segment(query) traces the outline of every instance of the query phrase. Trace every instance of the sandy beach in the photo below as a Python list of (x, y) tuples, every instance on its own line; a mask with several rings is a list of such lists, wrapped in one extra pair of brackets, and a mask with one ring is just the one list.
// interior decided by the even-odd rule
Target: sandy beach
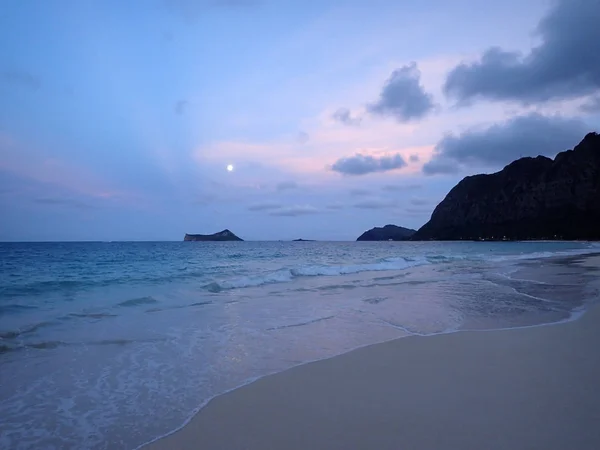
[(530, 328), (481, 332), (464, 332), (426, 337), (409, 337), (367, 347), (330, 359), (308, 364), (265, 378), (214, 399), (183, 429), (143, 448), (147, 450), (186, 449), (240, 449), (255, 450), (278, 449), (404, 449), (408, 450), (469, 449), (581, 449), (599, 449), (600, 442), (600, 309), (596, 307), (574, 322)]

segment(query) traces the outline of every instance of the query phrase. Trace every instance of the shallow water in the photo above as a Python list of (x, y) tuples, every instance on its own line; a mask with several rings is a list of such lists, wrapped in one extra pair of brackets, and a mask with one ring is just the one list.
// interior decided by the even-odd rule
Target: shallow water
[(483, 242), (431, 243), (374, 242), (370, 243), (275, 242), (171, 243), (78, 243), (0, 244), (0, 448), (133, 448), (177, 428), (212, 397), (264, 375), (375, 343), (412, 334), (444, 333), (462, 329), (490, 329), (534, 325), (565, 320), (582, 310), (598, 295), (587, 287), (597, 273), (576, 263), (572, 256), (600, 251), (596, 243), (487, 243)]

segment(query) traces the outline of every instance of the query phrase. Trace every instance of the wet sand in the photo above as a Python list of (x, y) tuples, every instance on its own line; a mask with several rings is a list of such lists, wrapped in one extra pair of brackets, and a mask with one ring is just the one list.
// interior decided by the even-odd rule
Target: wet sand
[[(456, 449), (517, 450), (600, 449), (600, 307), (595, 307), (578, 320), (561, 324), (509, 330), (465, 332), (425, 337), (409, 337), (360, 349), (330, 359), (304, 365), (265, 378), (214, 399), (180, 431), (146, 446), (145, 450), (187, 449), (236, 450), (302, 449), (345, 450), (357, 449), (423, 450)], [(585, 265), (599, 266), (598, 257), (586, 260)]]

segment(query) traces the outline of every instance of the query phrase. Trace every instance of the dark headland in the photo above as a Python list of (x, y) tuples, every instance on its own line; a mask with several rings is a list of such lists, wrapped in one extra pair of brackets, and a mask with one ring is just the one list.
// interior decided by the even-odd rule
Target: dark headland
[(399, 226), (389, 224), (382, 227), (375, 227), (365, 232), (357, 238), (357, 241), (402, 241), (409, 240), (416, 232), (416, 230), (406, 228)]
[(185, 234), (184, 241), (244, 241), (226, 228), (225, 230), (212, 234), (207, 235), (199, 234)]
[(435, 209), (429, 221), (415, 233), (411, 240), (526, 240), (530, 239), (567, 240), (600, 240), (600, 134), (590, 132), (574, 149), (559, 153), (554, 160), (543, 156), (521, 158), (508, 165), (501, 171), (493, 174), (469, 176), (458, 183)]

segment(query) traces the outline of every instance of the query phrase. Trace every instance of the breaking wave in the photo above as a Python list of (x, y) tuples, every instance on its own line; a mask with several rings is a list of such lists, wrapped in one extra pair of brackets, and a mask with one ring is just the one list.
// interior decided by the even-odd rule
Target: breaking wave
[(208, 290), (212, 292), (218, 292), (225, 290), (240, 288), (261, 286), (267, 284), (282, 283), (291, 281), (295, 278), (302, 277), (327, 276), (337, 276), (364, 272), (379, 271), (398, 271), (432, 263), (426, 257), (422, 258), (389, 258), (380, 262), (368, 264), (340, 265), (306, 265), (288, 269), (280, 269), (263, 275), (242, 277), (229, 280), (217, 281), (212, 282), (204, 286)]

